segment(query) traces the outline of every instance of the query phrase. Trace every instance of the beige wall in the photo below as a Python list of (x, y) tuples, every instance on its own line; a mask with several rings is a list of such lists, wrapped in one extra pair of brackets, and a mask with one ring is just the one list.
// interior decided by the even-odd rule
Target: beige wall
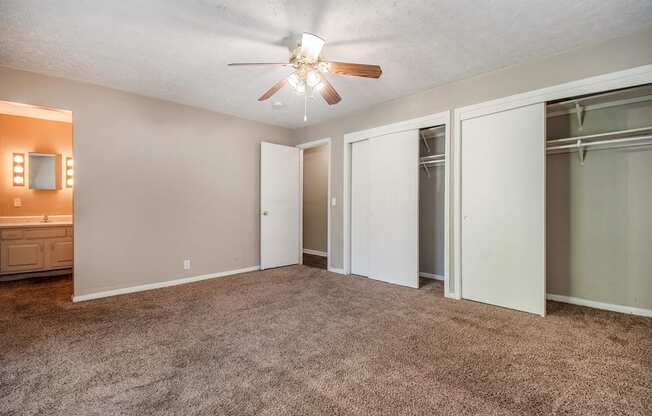
[[(0, 216), (59, 215), (72, 215), (72, 189), (65, 187), (64, 163), (60, 163), (60, 184), (61, 188), (54, 191), (29, 189), (28, 183), (29, 165), (25, 176), (26, 182), (24, 186), (13, 186), (12, 158), (13, 152), (24, 153), (28, 163), (28, 152), (54, 153), (62, 156), (58, 159), (59, 163), (72, 155), (72, 125), (69, 123), (25, 117), (0, 114)], [(21, 198), (22, 207), (14, 207), (14, 198)]]
[[(75, 161), (75, 294), (79, 295), (259, 265), (259, 144), (261, 140), (290, 144), (294, 141), (290, 130), (95, 86), (0, 67), (0, 100), (73, 110), (73, 150)], [(192, 271), (183, 271), (183, 258), (191, 258)]]
[(303, 248), (325, 252), (327, 252), (327, 222), (328, 200), (328, 144), (316, 147), (304, 149), (303, 175)]
[[(548, 58), (523, 64), (473, 78), (444, 85), (427, 91), (381, 104), (361, 112), (327, 122), (297, 130), (295, 134), (298, 141), (307, 141), (327, 137), (332, 137), (332, 195), (337, 198), (338, 206), (331, 209), (332, 250), (331, 255), (331, 267), (341, 268), (343, 261), (342, 216), (343, 134), (410, 119), (485, 101), (588, 77), (652, 63), (652, 28), (645, 31), (597, 45), (591, 46)], [(343, 99), (346, 100), (346, 92), (342, 92)]]

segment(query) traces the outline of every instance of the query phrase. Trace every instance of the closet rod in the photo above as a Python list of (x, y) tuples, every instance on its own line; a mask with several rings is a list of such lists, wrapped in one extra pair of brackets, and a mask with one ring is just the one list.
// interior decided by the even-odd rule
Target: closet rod
[(445, 165), (445, 161), (441, 160), (443, 161), (437, 161), (423, 162), (419, 163), (419, 165), (424, 167), (438, 165)]
[(603, 137), (606, 137), (614, 135), (626, 134), (644, 131), (648, 130), (652, 130), (652, 126), (645, 127), (611, 132), (580, 136), (563, 138), (557, 139), (547, 139), (545, 143), (556, 143), (573, 141)]
[(563, 149), (582, 148), (599, 145), (603, 145), (615, 143), (621, 143), (639, 141), (648, 140), (652, 140), (652, 135), (645, 135), (647, 136), (642, 136), (626, 138), (616, 139), (609, 139), (585, 143), (581, 143), (581, 140), (578, 140), (578, 143), (574, 143), (572, 144), (547, 147), (546, 151)]
[(445, 159), (445, 154), (439, 154), (435, 155), (422, 157), (421, 156), (420, 161), (423, 162), (434, 160), (440, 160)]

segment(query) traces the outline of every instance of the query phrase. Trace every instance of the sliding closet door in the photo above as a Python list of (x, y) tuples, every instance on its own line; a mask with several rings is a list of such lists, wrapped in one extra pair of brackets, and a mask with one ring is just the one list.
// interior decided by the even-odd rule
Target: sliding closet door
[(462, 219), (461, 252), (462, 294), (464, 298), (523, 311), (544, 315), (545, 310), (545, 107), (542, 103), (462, 121), (461, 143), (462, 173)]
[(418, 187), (419, 137), (417, 129), (377, 137), (369, 140), (369, 170), (370, 174), (369, 191), (369, 250), (370, 254), (369, 277), (391, 283), (418, 288)]
[(369, 276), (369, 216), (370, 212), (369, 201), (370, 172), (369, 167), (369, 141), (365, 140), (352, 143), (351, 156), (352, 169), (351, 170), (351, 273), (363, 276)]

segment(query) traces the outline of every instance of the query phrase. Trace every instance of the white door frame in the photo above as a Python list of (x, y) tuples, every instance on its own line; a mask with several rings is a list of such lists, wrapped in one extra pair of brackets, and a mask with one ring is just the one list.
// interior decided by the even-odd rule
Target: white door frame
[(652, 83), (652, 65), (645, 65), (625, 70), (587, 78), (523, 93), (484, 102), (459, 108), (454, 110), (453, 139), (454, 146), (453, 150), (454, 160), (453, 190), (454, 194), (453, 205), (453, 227), (455, 238), (455, 243), (453, 249), (453, 270), (454, 274), (452, 290), (450, 292), (446, 291), (446, 296), (461, 299), (462, 272), (461, 267), (462, 250), (461, 245), (461, 171), (461, 133), (462, 121), (469, 119), (538, 103), (586, 94), (591, 94), (609, 90), (630, 87), (648, 83)]
[(304, 150), (310, 148), (322, 146), (327, 146), (328, 158), (328, 170), (327, 201), (327, 266), (328, 270), (331, 270), (331, 205), (331, 164), (332, 154), (331, 137), (327, 138), (310, 141), (295, 146), (301, 149), (300, 158), (300, 199), (301, 203), (300, 212), (300, 234), (299, 238), (300, 264), (303, 264), (303, 182), (304, 174), (303, 169), (304, 163)]
[(350, 227), (351, 205), (351, 144), (355, 142), (402, 131), (418, 129), (441, 125), (445, 125), (445, 176), (444, 181), (446, 190), (445, 195), (445, 202), (444, 225), (445, 229), (444, 244), (444, 273), (445, 295), (450, 298), (448, 289), (451, 282), (451, 253), (449, 249), (452, 236), (450, 222), (451, 167), (451, 137), (450, 133), (451, 115), (450, 110), (400, 122), (355, 132), (344, 134), (343, 181), (343, 265), (345, 274), (351, 274), (351, 232)]

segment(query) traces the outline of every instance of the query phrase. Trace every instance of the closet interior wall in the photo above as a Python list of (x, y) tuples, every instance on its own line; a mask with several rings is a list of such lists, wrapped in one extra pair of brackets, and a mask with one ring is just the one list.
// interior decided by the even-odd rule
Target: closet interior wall
[[(547, 293), (616, 305), (652, 309), (652, 203), (652, 141), (648, 142), (620, 143), (619, 148), (601, 149), (597, 146), (587, 148), (583, 165), (576, 149), (565, 150), (561, 153), (547, 152), (546, 174), (547, 178)], [(549, 103), (547, 107), (547, 140), (652, 127), (652, 88), (639, 88), (641, 100), (622, 99), (621, 93), (613, 95), (611, 104), (588, 106), (581, 113), (581, 128), (577, 110), (559, 111), (559, 104)], [(625, 138), (635, 136), (652, 135), (652, 129), (596, 139)], [(632, 97), (631, 90), (625, 94)]]
[[(444, 248), (445, 240), (445, 217), (445, 166), (443, 161), (427, 165), (427, 169), (421, 166), (419, 176), (419, 271), (421, 276), (443, 280), (445, 256)], [(445, 126), (439, 126), (434, 128), (422, 129), (420, 133), (420, 158), (436, 155), (445, 155)]]

